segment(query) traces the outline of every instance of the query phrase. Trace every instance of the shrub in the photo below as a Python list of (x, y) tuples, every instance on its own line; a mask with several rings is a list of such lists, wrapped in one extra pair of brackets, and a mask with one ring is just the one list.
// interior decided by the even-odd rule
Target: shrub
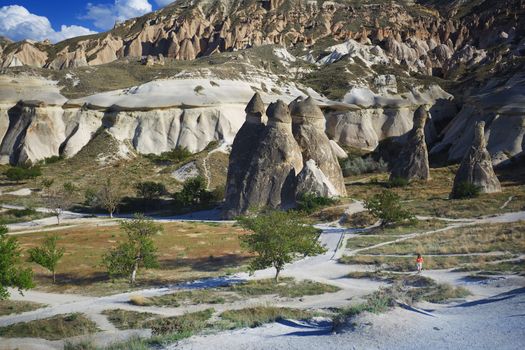
[(151, 328), (154, 335), (159, 335), (173, 333), (193, 333), (201, 330), (205, 327), (208, 320), (212, 315), (214, 311), (213, 309), (207, 309), (200, 311), (186, 314), (179, 316), (158, 319), (153, 323)]
[(23, 180), (32, 179), (42, 175), (41, 169), (38, 167), (32, 167), (28, 168), (22, 167), (12, 167), (4, 172), (4, 174), (8, 180), (17, 182), (18, 183)]
[(365, 208), (368, 209), (373, 216), (381, 220), (381, 226), (385, 226), (391, 224), (396, 224), (405, 221), (416, 221), (415, 217), (409, 212), (401, 207), (400, 198), (396, 193), (388, 190), (385, 190), (380, 193), (375, 195), (364, 203)]
[(29, 249), (29, 261), (36, 263), (50, 271), (52, 274), (54, 284), (56, 281), (56, 270), (58, 263), (61, 259), (65, 252), (65, 248), (57, 248), (57, 242), (60, 238), (56, 235), (52, 236), (47, 236), (41, 246)]
[(187, 159), (193, 155), (187, 148), (178, 146), (173, 149), (169, 151), (160, 153), (160, 155), (152, 154), (153, 153), (144, 156), (153, 162), (162, 164), (165, 163), (178, 163), (183, 161)]
[(469, 182), (461, 182), (455, 187), (451, 196), (454, 199), (461, 199), (474, 198), (478, 197), (481, 192), (481, 187)]
[(393, 188), (404, 187), (408, 186), (409, 182), (408, 179), (407, 179), (400, 177), (395, 177), (391, 179), (390, 179), (386, 185), (387, 188)]
[(314, 212), (323, 207), (334, 204), (338, 201), (332, 198), (318, 196), (313, 193), (305, 193), (300, 196), (297, 202), (297, 209), (306, 213), (310, 214)]
[(56, 155), (57, 156), (53, 156), (45, 158), (42, 162), (45, 164), (51, 164), (56, 163), (64, 159), (64, 158), (65, 157)]
[(349, 158), (339, 161), (343, 172), (343, 176), (347, 176), (358, 175), (368, 173), (382, 172), (386, 172), (388, 168), (388, 164), (381, 159), (379, 161), (375, 161), (371, 156), (365, 158), (359, 157)]
[(135, 185), (136, 192), (138, 197), (142, 198), (145, 200), (149, 200), (158, 199), (167, 192), (166, 188), (164, 184), (150, 181), (140, 182)]
[(184, 183), (183, 188), (179, 193), (175, 193), (173, 197), (177, 206), (183, 208), (193, 208), (206, 207), (215, 199), (215, 195), (219, 195), (211, 192), (206, 189), (206, 181), (203, 177), (199, 176), (194, 178), (189, 179)]

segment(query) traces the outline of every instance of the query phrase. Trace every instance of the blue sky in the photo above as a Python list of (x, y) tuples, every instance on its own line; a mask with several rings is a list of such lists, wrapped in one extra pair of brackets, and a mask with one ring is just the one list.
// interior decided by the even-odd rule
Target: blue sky
[(0, 0), (0, 34), (16, 41), (25, 39), (42, 40), (47, 38), (54, 42), (60, 41), (71, 37), (105, 31), (111, 28), (116, 20), (122, 20), (141, 15), (160, 8), (175, 0), (89, 0), (85, 1), (77, 0)]

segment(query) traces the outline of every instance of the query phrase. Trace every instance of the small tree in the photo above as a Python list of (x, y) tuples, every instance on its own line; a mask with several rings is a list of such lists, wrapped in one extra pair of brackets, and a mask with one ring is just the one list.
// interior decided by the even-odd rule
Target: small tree
[(45, 240), (41, 246), (32, 248), (29, 251), (30, 256), (29, 259), (30, 262), (34, 262), (50, 271), (52, 274), (54, 284), (56, 281), (56, 268), (59, 262), (64, 255), (65, 249), (57, 247), (58, 236), (54, 235), (55, 236), (46, 236)]
[(120, 276), (129, 276), (131, 284), (135, 283), (137, 273), (139, 268), (153, 268), (158, 267), (157, 254), (157, 250), (151, 237), (155, 234), (162, 231), (162, 226), (155, 224), (152, 220), (146, 219), (142, 214), (136, 214), (133, 220), (121, 221), (121, 228), (127, 235), (127, 240), (119, 244), (116, 248), (112, 249), (105, 254), (103, 258), (103, 263), (106, 267), (111, 277)]
[(45, 200), (47, 208), (51, 211), (57, 219), (57, 224), (60, 225), (60, 216), (68, 207), (72, 205), (72, 197), (73, 193), (76, 189), (75, 186), (68, 182), (63, 185), (62, 188), (53, 189), (49, 190)]
[(44, 178), (43, 180), (42, 178), (41, 184), (42, 188), (47, 191), (53, 185), (54, 181), (54, 179), (50, 178)]
[(194, 207), (198, 205), (206, 205), (210, 203), (214, 198), (214, 194), (207, 190), (206, 181), (203, 177), (197, 176), (189, 179), (184, 182), (183, 189), (179, 192), (174, 194), (173, 198), (174, 198), (178, 205), (185, 207)]
[(400, 197), (395, 193), (389, 190), (385, 190), (380, 193), (375, 195), (364, 203), (365, 208), (368, 209), (373, 216), (381, 220), (381, 227), (391, 224), (399, 223), (407, 220), (414, 221), (415, 217), (401, 206)]
[(113, 218), (113, 214), (117, 209), (122, 198), (121, 192), (119, 188), (113, 185), (110, 178), (108, 178), (105, 183), (98, 192), (96, 196), (97, 197), (97, 201), (103, 208), (107, 210), (111, 218)]
[(20, 266), (21, 262), (21, 251), (18, 243), (15, 237), (11, 237), (7, 235), (8, 230), (6, 226), (2, 225), (0, 228), (0, 300), (7, 299), (9, 296), (8, 287), (17, 288), (20, 293), (24, 290), (30, 289), (34, 287), (32, 270), (29, 268), (23, 268)]
[(164, 184), (150, 181), (136, 183), (135, 187), (138, 197), (142, 198), (148, 201), (159, 198), (167, 192)]
[(306, 224), (304, 220), (296, 214), (292, 212), (276, 211), (271, 211), (255, 217), (242, 217), (238, 219), (241, 226), (246, 229), (252, 231), (252, 233), (242, 237), (243, 244), (252, 252), (257, 255), (250, 263), (249, 268), (251, 272), (273, 266), (276, 270), (275, 281), (278, 281), (279, 275), (285, 264), (291, 262), (297, 255), (308, 256), (324, 253), (325, 249), (318, 243), (318, 231), (310, 225)]

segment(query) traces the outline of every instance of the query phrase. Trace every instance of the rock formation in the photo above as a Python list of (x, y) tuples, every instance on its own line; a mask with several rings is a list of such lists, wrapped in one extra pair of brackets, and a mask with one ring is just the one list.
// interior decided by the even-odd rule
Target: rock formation
[(232, 145), (232, 150), (230, 154), (225, 195), (224, 217), (233, 217), (239, 214), (237, 209), (244, 206), (243, 200), (244, 195), (243, 191), (247, 172), (259, 144), (260, 138), (265, 127), (262, 120), (264, 113), (264, 104), (259, 94), (260, 93), (256, 93), (249, 102), (245, 109), (246, 115), (246, 119), (243, 125), (237, 133)]
[(296, 194), (297, 200), (303, 195), (307, 193), (315, 194), (316, 196), (327, 197), (335, 197), (340, 195), (340, 193), (334, 186), (330, 180), (316, 164), (314, 160), (310, 159), (305, 164), (305, 165), (297, 177)]
[(412, 129), (407, 136), (407, 140), (399, 156), (398, 160), (394, 165), (389, 179), (399, 178), (398, 177), (406, 179), (410, 181), (415, 180), (429, 180), (430, 178), (428, 155), (425, 139), (425, 134), (424, 130), (428, 115), (425, 106), (421, 106), (414, 112), (414, 124)]
[(290, 104), (290, 110), (292, 117), (292, 123), (293, 135), (301, 148), (303, 160), (306, 161), (312, 159), (314, 162), (335, 187), (337, 195), (346, 195), (346, 191), (342, 172), (337, 158), (333, 151), (329, 140), (325, 132), (325, 119), (321, 110), (316, 104), (313, 98), (309, 97), (304, 100), (300, 98)]
[(271, 103), (267, 109), (268, 122), (262, 133), (258, 147), (254, 153), (241, 188), (241, 200), (237, 208), (231, 208), (228, 203), (229, 213), (244, 213), (253, 208), (269, 207), (274, 208), (287, 208), (295, 206), (295, 198), (296, 176), (303, 168), (303, 161), (300, 148), (292, 135), (292, 120), (287, 106), (279, 99), (276, 103)]
[(482, 192), (486, 193), (501, 192), (501, 187), (500, 183), (494, 172), (490, 155), (487, 150), (484, 132), (485, 123), (483, 121), (477, 123), (474, 132), (474, 139), (470, 148), (464, 158), (457, 172), (454, 182), (452, 193), (452, 197), (456, 197), (455, 196), (459, 187), (462, 183), (469, 183), (478, 186)]

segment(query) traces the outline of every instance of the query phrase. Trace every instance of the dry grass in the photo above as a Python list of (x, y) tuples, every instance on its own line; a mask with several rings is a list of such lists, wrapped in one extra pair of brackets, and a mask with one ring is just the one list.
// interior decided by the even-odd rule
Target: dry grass
[[(344, 256), (338, 261), (345, 264), (366, 265), (373, 265), (382, 270), (389, 271), (402, 271), (406, 272), (411, 271), (416, 271), (415, 255), (410, 257), (402, 257), (382, 256), (376, 255), (372, 256), (368, 255), (354, 255), (350, 256)], [(513, 257), (510, 253), (505, 255), (459, 256), (439, 256), (425, 257), (424, 269), (443, 269), (456, 268), (468, 264), (483, 264), (488, 262), (511, 258)]]
[(352, 250), (358, 249), (365, 248), (378, 244), (395, 240), (401, 236), (389, 235), (362, 235), (355, 237), (349, 238), (346, 243), (346, 248)]
[(407, 222), (389, 226), (383, 227), (375, 227), (369, 230), (359, 232), (363, 235), (401, 235), (419, 232), (424, 232), (431, 231), (443, 228), (449, 225), (448, 223), (442, 220), (437, 220), (434, 219), (430, 220), (417, 220), (412, 223)]
[[(138, 283), (133, 287), (138, 289), (154, 285), (160, 285), (194, 279), (221, 275), (238, 270), (248, 257), (241, 250), (239, 238), (244, 232), (241, 228), (226, 224), (184, 223), (179, 222), (163, 224), (164, 233), (153, 238), (159, 250), (160, 269), (156, 269), (139, 271)], [(48, 274), (38, 266), (31, 265), (36, 274), (37, 289), (49, 291), (99, 295), (109, 294), (131, 289), (126, 279), (110, 281), (101, 263), (101, 257), (110, 248), (115, 246), (124, 236), (117, 225), (109, 226), (84, 225), (56, 231), (60, 238), (59, 244), (65, 248), (66, 253), (58, 265), (57, 284), (52, 284)], [(30, 248), (40, 244), (46, 233), (31, 233), (17, 236), (25, 253)]]
[(25, 301), (7, 300), (0, 300), (0, 316), (15, 314), (31, 311), (44, 307), (45, 305), (37, 303)]
[(8, 326), (0, 328), (0, 336), (9, 338), (24, 337), (41, 338), (49, 340), (57, 340), (70, 337), (94, 333), (98, 331), (96, 324), (81, 314), (75, 313), (74, 314), (64, 315), (57, 315), (50, 318), (32, 321), (24, 323), (18, 323)]
[(365, 251), (368, 254), (412, 254), (416, 252), (423, 254), (466, 254), (475, 253), (506, 252), (517, 254), (525, 253), (525, 221), (511, 223), (471, 226), (453, 229), (438, 233), (419, 237)]
[(340, 290), (338, 287), (308, 280), (297, 281), (292, 278), (282, 278), (276, 283), (273, 279), (253, 280), (245, 283), (232, 285), (226, 289), (237, 293), (245, 297), (249, 296), (268, 295), (275, 294), (281, 297), (287, 297), (291, 298), (300, 297), (308, 295), (316, 295), (336, 292)]
[(138, 306), (145, 306), (150, 305), (149, 300), (149, 299), (141, 295), (132, 295), (129, 300), (130, 304)]
[(230, 303), (239, 299), (236, 294), (229, 293), (215, 289), (204, 289), (200, 290), (196, 290), (184, 291), (155, 297), (147, 298), (146, 303), (149, 305), (161, 306), (176, 307), (183, 305), (216, 304)]
[(107, 316), (108, 320), (117, 328), (121, 330), (147, 328), (152, 325), (146, 323), (149, 321), (152, 321), (158, 318), (159, 316), (155, 314), (146, 312), (141, 312), (118, 309), (113, 309), (109, 310), (104, 310), (102, 314)]
[(310, 312), (299, 309), (287, 308), (282, 308), (267, 306), (259, 306), (261, 307), (256, 307), (237, 310), (229, 310), (220, 314), (221, 319), (228, 322), (229, 324), (223, 325), (223, 327), (233, 329), (233, 328), (256, 327), (266, 323), (274, 322), (280, 319), (294, 319), (298, 320), (311, 318), (315, 315)]
[(351, 215), (344, 214), (341, 222), (342, 225), (349, 228), (364, 228), (369, 227), (375, 224), (379, 220), (372, 215), (368, 211), (359, 212)]
[[(519, 169), (502, 170), (497, 172), (499, 178), (502, 184), (502, 192), (493, 194), (482, 194), (478, 198), (459, 200), (448, 200), (458, 165), (447, 167), (431, 169), (432, 180), (428, 182), (415, 182), (405, 187), (390, 189), (401, 197), (406, 208), (416, 215), (457, 218), (468, 218), (514, 211), (523, 210), (525, 201), (525, 186), (523, 186), (523, 170)], [(350, 197), (364, 200), (384, 190), (389, 174), (380, 174), (366, 177), (362, 175), (346, 178), (348, 196)], [(512, 195), (513, 199), (505, 208), (501, 209), (503, 205)]]

